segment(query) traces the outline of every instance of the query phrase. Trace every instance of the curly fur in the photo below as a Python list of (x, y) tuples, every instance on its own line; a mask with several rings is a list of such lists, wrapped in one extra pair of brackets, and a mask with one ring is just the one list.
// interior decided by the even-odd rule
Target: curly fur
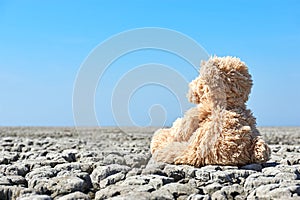
[(178, 118), (170, 129), (160, 129), (155, 132), (150, 145), (152, 155), (158, 161), (177, 164), (185, 164), (197, 166), (201, 166), (210, 164), (231, 165), (242, 165), (250, 163), (259, 163), (266, 162), (270, 157), (270, 149), (261, 137), (256, 127), (256, 120), (253, 116), (250, 110), (246, 109), (246, 102), (250, 93), (252, 85), (252, 80), (245, 63), (234, 57), (215, 57), (210, 58), (207, 62), (202, 62), (199, 76), (189, 84), (189, 91), (187, 96), (190, 102), (197, 104), (197, 106), (192, 108), (186, 112), (183, 118)]

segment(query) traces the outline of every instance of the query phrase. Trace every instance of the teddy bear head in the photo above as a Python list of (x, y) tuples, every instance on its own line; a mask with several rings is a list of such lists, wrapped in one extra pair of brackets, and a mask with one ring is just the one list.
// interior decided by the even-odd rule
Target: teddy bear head
[(189, 84), (189, 89), (188, 98), (190, 102), (197, 104), (204, 104), (214, 106), (232, 107), (245, 105), (251, 90), (252, 84), (252, 80), (247, 67), (244, 62), (243, 62), (238, 58), (228, 56), (226, 57), (218, 57), (214, 56), (207, 61), (201, 63), (200, 74), (198, 77)]

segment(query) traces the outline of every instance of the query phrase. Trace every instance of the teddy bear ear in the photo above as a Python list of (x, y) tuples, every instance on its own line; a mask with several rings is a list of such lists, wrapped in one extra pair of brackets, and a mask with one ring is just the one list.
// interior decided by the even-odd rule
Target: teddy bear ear
[(198, 86), (197, 82), (199, 81), (199, 77), (197, 78), (190, 83), (189, 84), (189, 90), (187, 96), (187, 97), (189, 101), (189, 102), (193, 103), (198, 104), (200, 103), (200, 99), (199, 94), (195, 91), (197, 91), (197, 86)]
[(205, 60), (201, 60), (200, 66), (204, 66), (206, 63), (206, 61)]

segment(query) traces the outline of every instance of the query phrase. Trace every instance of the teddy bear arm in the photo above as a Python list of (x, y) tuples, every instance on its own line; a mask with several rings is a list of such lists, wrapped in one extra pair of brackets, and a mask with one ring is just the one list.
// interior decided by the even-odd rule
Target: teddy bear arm
[(199, 116), (199, 111), (197, 107), (194, 107), (190, 109), (185, 113), (184, 117), (176, 120), (177, 123), (174, 123), (172, 129), (172, 133), (178, 142), (184, 141), (188, 141), (189, 140), (191, 136), (199, 126), (200, 121)]

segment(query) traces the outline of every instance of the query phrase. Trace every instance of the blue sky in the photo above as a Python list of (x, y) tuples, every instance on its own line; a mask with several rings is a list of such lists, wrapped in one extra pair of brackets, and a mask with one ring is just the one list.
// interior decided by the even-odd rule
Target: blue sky
[[(295, 0), (279, 1), (128, 1), (38, 1), (31, 0), (19, 1), (4, 1), (0, 2), (0, 125), (7, 126), (19, 126), (23, 125), (42, 126), (74, 126), (72, 106), (72, 96), (74, 83), (78, 70), (85, 59), (94, 48), (109, 37), (127, 30), (146, 27), (160, 27), (174, 30), (182, 33), (192, 38), (205, 48), (209, 54), (223, 56), (228, 55), (237, 56), (246, 62), (255, 83), (248, 104), (256, 117), (259, 126), (300, 126), (300, 1)], [(123, 57), (114, 65), (126, 66), (126, 70), (108, 71), (102, 82), (99, 83), (95, 98), (95, 108), (101, 125), (115, 125), (108, 96), (102, 94), (104, 90), (111, 90), (110, 80), (141, 64), (151, 62), (167, 64), (185, 75), (189, 82), (197, 75), (183, 69), (188, 69), (183, 61), (174, 56), (158, 51), (145, 51)], [(151, 85), (136, 93), (130, 102), (129, 107), (132, 117), (138, 125), (147, 125), (149, 121), (148, 110), (151, 105), (160, 104), (165, 105), (167, 126), (181, 114), (177, 109), (176, 101), (169, 91), (162, 88)], [(160, 116), (160, 111), (154, 116)]]

